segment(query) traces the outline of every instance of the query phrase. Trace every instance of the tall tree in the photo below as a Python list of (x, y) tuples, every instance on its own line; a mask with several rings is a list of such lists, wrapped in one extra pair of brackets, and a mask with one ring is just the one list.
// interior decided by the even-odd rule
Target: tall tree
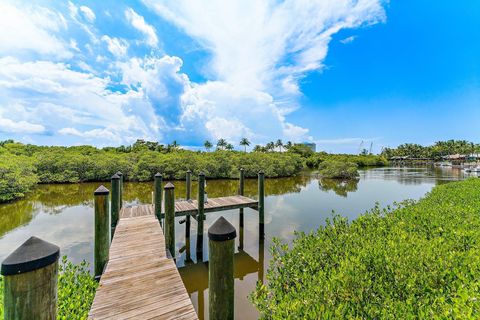
[(222, 138), (220, 138), (217, 142), (217, 150), (224, 150), (227, 145), (228, 144), (226, 140)]
[(247, 145), (248, 146), (250, 145), (250, 141), (246, 138), (242, 138), (239, 144), (244, 147), (244, 151), (246, 152)]
[(225, 147), (225, 149), (230, 151), (234, 149), (234, 147), (231, 143), (227, 143)]
[(275, 147), (275, 143), (274, 142), (270, 142), (266, 144), (265, 148), (269, 151), (273, 151)]
[(281, 139), (278, 139), (275, 144), (275, 146), (279, 148), (281, 153), (282, 151), (283, 143)]
[(207, 139), (204, 143), (204, 146), (207, 152), (209, 152), (212, 147), (213, 147), (212, 143), (208, 140)]

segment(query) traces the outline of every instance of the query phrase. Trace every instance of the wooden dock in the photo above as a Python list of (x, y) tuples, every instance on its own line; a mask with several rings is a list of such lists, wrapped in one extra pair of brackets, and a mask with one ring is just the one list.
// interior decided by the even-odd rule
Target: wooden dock
[[(109, 250), (109, 259), (99, 284), (89, 315), (89, 319), (198, 319), (192, 303), (174, 261), (169, 255), (165, 245), (165, 238), (160, 225), (154, 213), (154, 205), (140, 205), (129, 207), (123, 207), (120, 212), (120, 218)], [(204, 213), (226, 210), (244, 208), (257, 208), (259, 201), (238, 195), (232, 196), (208, 199), (204, 206)], [(198, 209), (198, 202), (194, 200), (175, 201), (175, 216), (197, 215)]]
[(198, 319), (197, 315), (173, 259), (168, 258), (165, 247), (165, 239), (160, 225), (153, 212), (153, 206), (138, 206), (130, 208), (123, 208), (120, 212), (120, 218), (110, 248), (110, 254), (108, 262), (99, 284), (89, 315), (89, 319)]
[[(241, 195), (234, 196), (230, 196), (208, 199), (204, 206), (204, 213), (244, 208), (251, 208), (256, 209), (258, 205), (258, 201)], [(184, 200), (180, 201), (175, 201), (175, 217), (190, 215), (194, 217), (197, 215), (198, 209), (198, 204), (197, 200)], [(129, 217), (134, 217), (149, 214), (153, 214), (153, 205), (142, 205), (123, 209), (122, 210), (122, 217), (126, 218)], [(162, 212), (165, 212), (163, 205), (162, 206)]]

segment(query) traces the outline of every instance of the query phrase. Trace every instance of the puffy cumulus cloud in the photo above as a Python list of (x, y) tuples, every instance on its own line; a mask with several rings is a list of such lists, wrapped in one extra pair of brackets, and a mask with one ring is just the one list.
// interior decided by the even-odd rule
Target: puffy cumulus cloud
[(222, 135), (236, 137), (249, 134), (261, 142), (274, 137), (284, 137), (294, 139), (307, 139), (308, 130), (286, 122), (288, 113), (297, 108), (297, 100), (301, 93), (299, 82), (309, 72), (321, 69), (333, 34), (344, 28), (352, 28), (385, 20), (385, 15), (381, 0), (328, 0), (306, 1), (302, 0), (266, 1), (247, 0), (229, 1), (214, 0), (200, 3), (193, 0), (168, 0), (164, 1), (142, 0), (145, 4), (163, 18), (175, 24), (212, 53), (212, 59), (207, 68), (207, 76), (214, 81), (192, 86), (182, 99), (185, 112), (181, 119), (190, 123), (189, 128), (197, 121), (206, 123), (205, 128), (215, 137)]
[(139, 31), (144, 34), (146, 43), (155, 48), (158, 44), (158, 38), (155, 31), (154, 27), (145, 22), (144, 17), (138, 14), (131, 8), (127, 8), (125, 11), (125, 16), (127, 20), (133, 27)]
[(66, 28), (66, 23), (64, 17), (60, 14), (54, 11), (44, 7), (31, 7), (26, 5), (21, 8), (7, 2), (0, 2), (0, 55), (4, 56), (13, 54), (17, 56), (30, 56), (34, 54), (57, 59), (70, 58), (73, 54), (68, 50), (69, 45), (53, 33), (57, 32)]
[(29, 62), (21, 62), (14, 58), (0, 58), (0, 116), (3, 130), (12, 133), (26, 132), (31, 133), (42, 133), (54, 135), (58, 133), (73, 138), (68, 140), (70, 143), (85, 142), (101, 145), (107, 145), (125, 143), (130, 143), (138, 138), (160, 140), (160, 125), (163, 121), (156, 114), (142, 91), (129, 90), (122, 93), (109, 90), (110, 80), (97, 77), (91, 74), (70, 70), (66, 64), (43, 61)]

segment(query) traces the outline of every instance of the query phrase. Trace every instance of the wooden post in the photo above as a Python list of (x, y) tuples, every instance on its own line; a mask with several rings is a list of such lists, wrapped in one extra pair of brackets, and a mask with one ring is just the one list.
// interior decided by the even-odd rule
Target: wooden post
[(110, 235), (109, 232), (109, 216), (108, 203), (109, 190), (102, 185), (94, 192), (95, 220), (95, 234), (94, 257), (94, 272), (97, 277), (101, 275), (108, 260), (109, 254)]
[(111, 196), (111, 218), (110, 216), (111, 222), (111, 238), (113, 238), (115, 229), (118, 222), (120, 209), (120, 178), (121, 177), (116, 174), (114, 174), (111, 178), (111, 187), (112, 191)]
[[(240, 236), (239, 243), (239, 249), (243, 251), (244, 243), (244, 209), (242, 208), (240, 209), (239, 210), (239, 232)], [(239, 195), (243, 196), (244, 194), (244, 169), (240, 167), (239, 180)]]
[(160, 223), (161, 226), (161, 221), (162, 199), (162, 195), (163, 189), (162, 191), (163, 178), (162, 174), (158, 173), (156, 173), (154, 177), (154, 211), (156, 216)]
[[(190, 214), (187, 214), (185, 220), (185, 229), (186, 249), (186, 259), (190, 261), (190, 236), (191, 222), (191, 218)], [(189, 201), (191, 200), (191, 172), (189, 169), (186, 173), (186, 200)]]
[(57, 292), (59, 247), (35, 237), (31, 237), (12, 253), (2, 262), (1, 269), (1, 273), (4, 277), (4, 319), (16, 319), (20, 320), (41, 319), (56, 319), (57, 313)]
[(169, 182), (164, 186), (165, 194), (165, 218), (164, 222), (165, 226), (165, 239), (166, 249), (169, 250), (172, 257), (175, 257), (175, 204), (174, 185)]
[(197, 241), (196, 248), (197, 256), (203, 252), (203, 239), (204, 219), (204, 205), (205, 197), (204, 199), (205, 193), (205, 177), (204, 173), (200, 173), (198, 177), (198, 202), (197, 225)]
[(118, 171), (116, 174), (120, 177), (120, 209), (123, 207), (123, 200), (124, 182), (124, 177), (122, 172)]
[(235, 229), (225, 218), (221, 217), (208, 229), (209, 245), (209, 318), (213, 320), (234, 319), (234, 246), (236, 234)]
[(264, 239), (264, 194), (265, 196), (264, 189), (264, 173), (265, 172), (261, 171), (258, 174), (258, 203), (259, 223), (259, 237), (260, 239)]

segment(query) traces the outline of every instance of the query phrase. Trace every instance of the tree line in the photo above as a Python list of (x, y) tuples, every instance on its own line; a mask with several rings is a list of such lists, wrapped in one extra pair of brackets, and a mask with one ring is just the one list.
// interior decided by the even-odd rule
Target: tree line
[(411, 143), (400, 144), (397, 148), (384, 148), (381, 154), (387, 158), (390, 159), (395, 156), (402, 156), (400, 157), (408, 156), (414, 158), (427, 158), (437, 160), (439, 160), (443, 157), (448, 155), (459, 154), (467, 155), (480, 153), (480, 145), (466, 140), (450, 140), (446, 141), (438, 141), (429, 146), (423, 146), (419, 144)]

